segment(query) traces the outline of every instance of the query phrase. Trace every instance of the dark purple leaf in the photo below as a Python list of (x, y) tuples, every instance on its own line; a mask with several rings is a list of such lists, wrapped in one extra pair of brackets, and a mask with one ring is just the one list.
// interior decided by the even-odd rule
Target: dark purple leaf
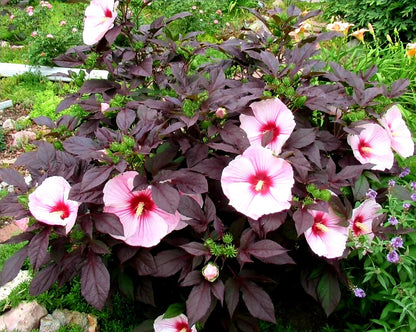
[(198, 242), (191, 242), (180, 246), (180, 247), (190, 254), (194, 256), (205, 256), (209, 257), (211, 256), (209, 248)]
[(202, 275), (201, 271), (196, 271), (193, 271), (187, 275), (181, 283), (180, 285), (184, 287), (192, 286), (200, 284), (206, 282)]
[(119, 112), (118, 113), (116, 119), (117, 126), (119, 127), (121, 131), (127, 133), (127, 131), (131, 126), (135, 120), (136, 118), (136, 112), (130, 109), (124, 109)]
[(245, 314), (240, 313), (236, 314), (233, 321), (234, 321), (237, 326), (239, 330), (237, 331), (246, 332), (259, 332), (261, 331), (259, 327), (258, 321), (257, 319), (246, 314)]
[(134, 258), (132, 262), (133, 267), (134, 267), (138, 274), (142, 276), (151, 275), (157, 271), (157, 268), (155, 260), (153, 256), (148, 250), (144, 249), (142, 249)]
[(12, 185), (17, 187), (23, 192), (21, 193), (26, 193), (28, 189), (28, 187), (23, 176), (20, 173), (13, 169), (9, 168), (0, 168), (0, 178), (1, 180), (6, 182), (10, 185)]
[(72, 200), (80, 202), (98, 204), (103, 204), (103, 192), (99, 190), (94, 190), (86, 192), (81, 191), (81, 183), (77, 183), (77, 184), (72, 185), (72, 187), (69, 194), (69, 199)]
[(207, 313), (212, 301), (210, 289), (208, 282), (205, 282), (193, 287), (190, 293), (186, 302), (187, 314), (190, 327), (194, 324), (199, 320)]
[(81, 190), (85, 192), (90, 190), (98, 186), (107, 181), (110, 176), (112, 171), (113, 171), (114, 167), (113, 165), (108, 165), (104, 166), (96, 166), (92, 168), (91, 168), (84, 173), (81, 184)]
[(154, 183), (152, 186), (152, 197), (156, 205), (163, 210), (171, 214), (173, 214), (177, 211), (180, 197), (178, 191), (171, 186), (167, 183)]
[(17, 235), (13, 236), (7, 240), (2, 242), (0, 242), (2, 244), (14, 244), (19, 243), (25, 241), (29, 241), (33, 238), (34, 234), (26, 232), (25, 232)]
[(391, 87), (390, 91), (388, 95), (389, 98), (396, 98), (400, 96), (405, 92), (406, 92), (407, 88), (408, 87), (410, 83), (409, 79), (401, 79), (394, 81)]
[(290, 148), (294, 148), (299, 149), (304, 147), (307, 146), (315, 141), (317, 132), (316, 128), (302, 128), (295, 130), (291, 135), (286, 143), (286, 147), (289, 149)]
[(225, 300), (228, 310), (230, 317), (232, 317), (239, 302), (240, 296), (239, 292), (240, 288), (240, 286), (236, 281), (234, 278), (230, 278), (226, 281), (225, 286)]
[(138, 247), (133, 247), (126, 245), (122, 245), (124, 246), (119, 247), (116, 252), (118, 258), (121, 264), (125, 263), (126, 262), (130, 259), (135, 256), (139, 249)]
[(110, 252), (110, 248), (103, 242), (95, 239), (91, 241), (89, 247), (92, 251), (93, 252), (100, 255), (108, 254), (112, 253)]
[(157, 271), (153, 276), (160, 277), (168, 277), (176, 273), (190, 263), (190, 258), (189, 254), (182, 250), (176, 249), (172, 249), (174, 250), (169, 250), (163, 251), (159, 253), (154, 257), (157, 269)]
[(339, 303), (341, 298), (341, 293), (338, 280), (332, 273), (324, 273), (320, 279), (317, 287), (317, 291), (318, 299), (322, 306), (327, 316), (329, 316), (335, 309)]
[(102, 148), (95, 141), (89, 138), (85, 137), (73, 137), (67, 138), (63, 143), (64, 149), (68, 152), (78, 156), (83, 159), (91, 159), (90, 155), (98, 150)]
[(120, 25), (116, 25), (118, 26), (115, 26), (106, 33), (104, 37), (106, 37), (105, 38), (109, 44), (110, 45), (112, 45), (115, 40), (121, 32), (122, 30), (122, 26)]
[(269, 264), (281, 265), (290, 264), (296, 264), (294, 260), (286, 253), (283, 253), (276, 256), (263, 258), (257, 258), (264, 263)]
[(132, 74), (138, 76), (146, 77), (150, 77), (152, 74), (153, 63), (153, 59), (150, 57), (148, 57), (142, 61), (138, 66), (134, 66), (131, 71)]
[(204, 220), (205, 216), (201, 208), (197, 202), (196, 201), (196, 200), (186, 195), (182, 195), (181, 194), (179, 203), (178, 210), (181, 214), (187, 217), (192, 218), (196, 220)]
[(49, 236), (51, 232), (51, 227), (47, 227), (39, 233), (34, 236), (28, 245), (28, 253), (30, 261), (33, 266), (34, 270), (36, 270), (42, 265), (46, 263), (47, 254), (48, 254), (47, 250), (49, 245)]
[(56, 125), (57, 126), (59, 127), (62, 126), (66, 127), (69, 131), (74, 131), (78, 125), (80, 121), (80, 119), (76, 117), (68, 115), (63, 115), (57, 120)]
[(250, 244), (246, 250), (246, 252), (258, 258), (266, 258), (279, 255), (285, 253), (286, 253), (287, 250), (277, 243), (271, 240), (265, 239), (266, 240), (261, 240)]
[(4, 285), (15, 278), (18, 274), (23, 264), (23, 263), (28, 255), (28, 248), (26, 245), (7, 260), (5, 262), (3, 266), (3, 270), (1, 272), (0, 286)]
[(240, 281), (241, 287), (242, 298), (248, 309), (251, 315), (257, 318), (274, 323), (276, 323), (275, 315), (274, 311), (274, 307), (270, 297), (264, 290), (257, 285), (251, 281), (247, 280)]
[(192, 170), (197, 171), (195, 172), (201, 173), (210, 178), (216, 180), (220, 180), (223, 169), (228, 165), (229, 161), (229, 160), (225, 158), (227, 157), (221, 158), (211, 157), (213, 158), (208, 158), (198, 163), (194, 166), (193, 165)]
[(87, 302), (100, 311), (102, 309), (107, 299), (110, 287), (110, 275), (107, 269), (99, 256), (94, 254), (90, 253), (88, 257), (88, 261), (83, 267), (81, 271), (81, 292)]
[(39, 271), (33, 279), (30, 286), (29, 291), (30, 296), (36, 296), (48, 290), (57, 280), (59, 272), (58, 264), (53, 264)]
[(196, 166), (204, 159), (208, 156), (209, 149), (206, 145), (202, 144), (197, 144), (191, 148), (186, 152), (186, 156), (187, 166), (191, 168), (191, 167)]
[(246, 132), (238, 126), (235, 125), (229, 122), (227, 122), (223, 129), (219, 132), (222, 138), (225, 143), (228, 143), (238, 148), (240, 150), (241, 154), (250, 144), (248, 140)]
[(208, 184), (206, 178), (201, 174), (189, 171), (185, 171), (176, 173), (178, 174), (172, 178), (172, 184), (176, 185), (178, 189), (183, 193), (191, 195), (194, 194), (200, 194), (208, 192)]
[(55, 124), (49, 117), (43, 116), (39, 116), (41, 117), (34, 118), (33, 120), (36, 124), (41, 126), (45, 126), (52, 129), (57, 127), (56, 126)]
[[(69, 96), (67, 97), (59, 103), (56, 109), (56, 112), (59, 112), (64, 110), (75, 104), (78, 98), (78, 96)], [(51, 128), (53, 128), (52, 126)]]
[(91, 217), (97, 230), (102, 233), (118, 236), (124, 236), (124, 229), (119, 219), (116, 215), (109, 213), (91, 213)]
[[(141, 278), (139, 282), (137, 283), (136, 298), (139, 301), (145, 304), (151, 305), (151, 306), (155, 307), (154, 294), (153, 290), (152, 281), (150, 278), (146, 277), (145, 278)], [(153, 331), (153, 324), (152, 326), (152, 330), (148, 330), (151, 332)]]
[(102, 93), (113, 89), (119, 89), (120, 85), (116, 83), (109, 80), (103, 79), (91, 79), (86, 81), (85, 81), (80, 90), (79, 91), (80, 94), (98, 93)]
[(221, 305), (223, 305), (225, 289), (224, 283), (220, 280), (218, 278), (215, 282), (211, 283), (210, 284), (212, 294), (221, 302)]
[(303, 208), (299, 208), (293, 213), (293, 218), (298, 236), (302, 234), (313, 225), (314, 221), (314, 220), (313, 216), (309, 213), (308, 214), (307, 209)]

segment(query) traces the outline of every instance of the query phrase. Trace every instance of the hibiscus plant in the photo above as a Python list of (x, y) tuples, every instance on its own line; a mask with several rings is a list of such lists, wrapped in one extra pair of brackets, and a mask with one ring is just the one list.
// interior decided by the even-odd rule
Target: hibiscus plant
[[(274, 7), (265, 17), (251, 11), (264, 25), (260, 32), (245, 31), (219, 44), (198, 41), (199, 31), (184, 35), (172, 33), (168, 24), (191, 14), (182, 13), (170, 18), (160, 17), (150, 25), (136, 26), (128, 1), (93, 0), (86, 12), (83, 46), (74, 47), (55, 60), (55, 64), (74, 67), (94, 61), (96, 67), (110, 71), (110, 79), (91, 79), (84, 82), (79, 91), (68, 96), (58, 105), (57, 113), (76, 104), (89, 114), (81, 119), (65, 115), (54, 122), (44, 116), (34, 121), (51, 129), (44, 139), (35, 142), (35, 149), (19, 156), (12, 167), (0, 169), (0, 179), (14, 186), (15, 190), (0, 201), (0, 214), (29, 222), (25, 232), (10, 239), (8, 243), (28, 241), (27, 245), (6, 262), (0, 278), (2, 284), (12, 280), (27, 256), (36, 272), (29, 291), (34, 295), (44, 292), (56, 282), (61, 285), (80, 275), (83, 297), (98, 310), (111, 300), (110, 294), (118, 289), (144, 306), (143, 315), (155, 323), (155, 330), (170, 327), (172, 331), (196, 331), (195, 325), (208, 329), (221, 326), (226, 330), (257, 331), (257, 319), (276, 322), (272, 292), (282, 282), (300, 282), (307, 293), (319, 302), (328, 316), (340, 302), (342, 289), (353, 290), (339, 263), (349, 255), (348, 238), (363, 236), (369, 241), (386, 231), (381, 224), (385, 217), (376, 198), (366, 196), (370, 183), (387, 174), (398, 174), (397, 154), (404, 158), (413, 154), (413, 140), (397, 106), (392, 101), (406, 90), (408, 82), (400, 79), (388, 87), (372, 79), (378, 70), (374, 66), (364, 73), (351, 73), (337, 63), (326, 64), (316, 58), (320, 48), (341, 34), (337, 32), (315, 33), (296, 41), (290, 36), (304, 22), (320, 12), (303, 13), (292, 5), (285, 12)], [(182, 309), (160, 316), (173, 303), (183, 303)], [(222, 56), (201, 62), (208, 49)], [(23, 170), (31, 175), (31, 183), (25, 182)]]

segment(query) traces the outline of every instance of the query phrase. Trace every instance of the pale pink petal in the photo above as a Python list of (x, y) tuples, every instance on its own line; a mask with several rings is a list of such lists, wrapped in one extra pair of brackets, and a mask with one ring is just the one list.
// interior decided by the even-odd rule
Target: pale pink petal
[(353, 210), (352, 216), (349, 222), (349, 227), (354, 235), (357, 236), (361, 234), (366, 234), (370, 236), (371, 240), (374, 236), (372, 233), (372, 224), (374, 219), (382, 214), (381, 209), (382, 209), (381, 205), (377, 203), (374, 199), (366, 199), (360, 206)]
[[(339, 225), (343, 220), (336, 214), (330, 206), (328, 206), (328, 212), (326, 212), (311, 210), (309, 212), (314, 218), (314, 225), (304, 232), (306, 240), (313, 252), (319, 256), (323, 256), (330, 259), (334, 258), (341, 257), (346, 247), (348, 228)], [(321, 223), (321, 228), (317, 226)]]
[[(42, 184), (38, 186), (34, 192), (29, 195), (28, 207), (34, 218), (41, 222), (51, 225), (61, 226), (65, 226), (67, 234), (71, 230), (76, 221), (79, 202), (68, 200), (69, 192), (71, 187), (67, 181), (62, 177), (58, 176), (54, 176), (45, 179)], [(63, 208), (66, 211), (62, 211)]]
[(276, 154), (280, 153), (282, 147), (291, 134), (295, 126), (294, 116), (290, 110), (277, 98), (271, 98), (259, 102), (255, 102), (250, 105), (253, 111), (254, 116), (240, 115), (241, 128), (246, 132), (251, 145), (262, 145), (262, 138), (265, 132), (272, 131), (274, 136), (272, 140), (266, 147), (270, 149)]
[(402, 117), (402, 115), (398, 107), (396, 106), (391, 107), (381, 119), (380, 122), (386, 130), (390, 138), (392, 148), (401, 156), (405, 158), (414, 155), (414, 144), (411, 133)]
[(256, 220), (263, 215), (282, 211), (290, 207), (291, 191), (294, 181), (292, 168), (289, 163), (282, 159), (274, 156), (272, 151), (266, 148), (254, 145), (249, 147), (242, 155), (236, 157), (223, 171), (221, 179), (221, 184), (225, 195), (231, 201), (228, 203), (238, 211)]
[(356, 159), (363, 164), (370, 163), (375, 165), (371, 169), (378, 170), (390, 169), (392, 167), (394, 160), (394, 155), (391, 149), (390, 140), (387, 133), (379, 124), (368, 123), (358, 127), (364, 129), (357, 135), (349, 134), (347, 137), (347, 141), (351, 148)]
[[(164, 319), (162, 315), (158, 317), (155, 319), (153, 327), (154, 327), (154, 332), (180, 332), (184, 330), (182, 329), (187, 329), (184, 331), (188, 331), (189, 327), (188, 326), (188, 321), (187, 317), (183, 314), (180, 315), (172, 318), (168, 318)], [(191, 331), (193, 332), (197, 332), (195, 326), (192, 326)]]

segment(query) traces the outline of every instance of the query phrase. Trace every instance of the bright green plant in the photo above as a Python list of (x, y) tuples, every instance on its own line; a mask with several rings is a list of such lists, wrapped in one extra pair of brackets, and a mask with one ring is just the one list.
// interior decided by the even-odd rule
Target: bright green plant
[(416, 17), (416, 3), (412, 0), (397, 0), (393, 1), (379, 0), (328, 0), (326, 3), (324, 14), (327, 19), (338, 16), (345, 20), (358, 26), (367, 26), (370, 22), (378, 32), (379, 30), (381, 36), (392, 35), (394, 30), (397, 29), (403, 41), (410, 42), (416, 38), (416, 26), (413, 24)]

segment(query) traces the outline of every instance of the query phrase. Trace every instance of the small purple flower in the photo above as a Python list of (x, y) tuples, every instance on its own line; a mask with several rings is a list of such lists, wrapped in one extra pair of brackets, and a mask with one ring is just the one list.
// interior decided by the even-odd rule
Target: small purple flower
[(415, 191), (416, 191), (416, 182), (414, 181), (413, 180), (410, 184), (411, 188)]
[(399, 175), (400, 178), (402, 178), (410, 174), (410, 169), (409, 167), (405, 167)]
[(398, 219), (396, 217), (392, 216), (390, 218), (389, 216), (388, 222), (390, 222), (390, 224), (394, 226), (398, 224)]
[(387, 254), (387, 260), (391, 263), (397, 264), (399, 262), (400, 258), (398, 253), (396, 252), (398, 251), (393, 250), (391, 251)]
[(388, 183), (389, 187), (394, 187), (396, 183), (395, 180), (391, 179), (391, 181), (390, 179)]
[(403, 248), (403, 239), (400, 237), (394, 237), (390, 242), (392, 246), (394, 249)]
[(410, 207), (411, 206), (410, 203), (403, 203), (403, 209), (408, 210)]
[(411, 195), (411, 199), (414, 201), (416, 201), (416, 193), (414, 193)]
[(375, 199), (377, 196), (377, 192), (374, 190), (370, 188), (367, 192), (366, 194), (366, 198), (371, 199)]
[(365, 291), (363, 289), (356, 287), (352, 290), (354, 291), (354, 295), (359, 298), (364, 298), (366, 295)]

